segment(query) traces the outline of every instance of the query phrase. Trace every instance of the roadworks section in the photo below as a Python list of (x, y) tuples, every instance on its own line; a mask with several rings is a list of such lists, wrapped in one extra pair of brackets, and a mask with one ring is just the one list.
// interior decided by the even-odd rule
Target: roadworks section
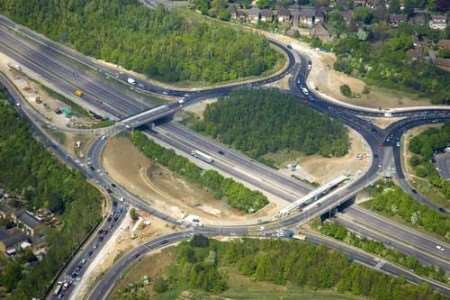
[(249, 223), (256, 223), (261, 219), (269, 219), (278, 212), (280, 208), (275, 202), (271, 202), (256, 213), (249, 215), (228, 206), (224, 200), (219, 200), (201, 187), (175, 174), (166, 168), (151, 161), (135, 147), (127, 137), (117, 137), (108, 141), (102, 156), (102, 163), (105, 170), (111, 178), (130, 192), (149, 203), (158, 210), (166, 212), (173, 217), (181, 220), (190, 215), (198, 216), (202, 223), (215, 225), (222, 224), (227, 225)]

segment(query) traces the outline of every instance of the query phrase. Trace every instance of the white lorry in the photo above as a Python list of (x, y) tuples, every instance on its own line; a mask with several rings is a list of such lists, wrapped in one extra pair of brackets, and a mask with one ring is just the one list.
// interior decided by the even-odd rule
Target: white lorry
[(191, 155), (203, 161), (209, 163), (211, 163), (215, 160), (212, 157), (200, 151), (196, 150), (192, 150), (191, 153)]

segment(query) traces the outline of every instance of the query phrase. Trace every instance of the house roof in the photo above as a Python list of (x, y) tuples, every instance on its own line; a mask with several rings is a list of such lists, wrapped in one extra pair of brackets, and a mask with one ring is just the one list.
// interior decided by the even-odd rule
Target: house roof
[(4, 229), (0, 229), (0, 240), (5, 246), (7, 248), (13, 247), (22, 242), (28, 240), (28, 237), (17, 229), (9, 230)]
[(433, 15), (432, 17), (432, 21), (434, 22), (445, 23), (447, 22), (447, 16), (445, 15)]
[(272, 17), (272, 10), (268, 9), (262, 9), (260, 12), (261, 17)]
[(406, 16), (399, 14), (392, 14), (390, 15), (389, 16), (389, 22), (394, 23), (400, 23), (398, 22), (406, 21)]
[(260, 17), (259, 16), (261, 10), (257, 8), (254, 7), (248, 10), (247, 11), (248, 16), (256, 17)]
[(299, 15), (303, 17), (312, 17), (316, 16), (316, 9), (311, 7), (312, 8), (308, 7), (304, 7), (306, 8), (301, 8), (300, 11)]
[(319, 37), (319, 36), (324, 37), (329, 37), (331, 36), (329, 32), (325, 26), (321, 21), (320, 23), (316, 24), (311, 30), (311, 35)]
[(17, 219), (21, 221), (24, 224), (31, 228), (35, 228), (40, 225), (40, 222), (34, 217), (30, 214), (27, 212), (25, 211), (23, 212), (17, 216)]
[(277, 14), (279, 15), (277, 16), (285, 17), (289, 17), (290, 15), (290, 11), (287, 9), (282, 7), (282, 8), (279, 9)]

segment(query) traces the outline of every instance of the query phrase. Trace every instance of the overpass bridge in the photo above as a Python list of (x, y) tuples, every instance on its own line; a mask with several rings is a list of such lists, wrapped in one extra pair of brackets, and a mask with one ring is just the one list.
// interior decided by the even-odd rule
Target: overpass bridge
[(279, 216), (285, 216), (292, 212), (293, 210), (301, 208), (309, 205), (316, 202), (325, 195), (331, 190), (349, 179), (349, 177), (345, 175), (342, 175), (323, 185), (316, 189), (315, 189), (303, 197), (292, 203), (284, 208), (279, 212)]
[(136, 128), (141, 126), (145, 124), (149, 124), (158, 120), (159, 119), (172, 115), (178, 111), (182, 106), (178, 103), (171, 104), (161, 105), (126, 118), (117, 123), (117, 125), (127, 128)]

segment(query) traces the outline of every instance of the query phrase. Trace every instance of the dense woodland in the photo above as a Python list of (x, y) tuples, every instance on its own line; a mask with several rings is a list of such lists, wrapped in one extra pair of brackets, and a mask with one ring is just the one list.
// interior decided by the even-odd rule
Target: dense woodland
[(321, 233), (334, 238), (345, 242), (353, 246), (382, 257), (397, 264), (401, 265), (421, 276), (425, 276), (448, 284), (449, 280), (444, 270), (431, 266), (426, 266), (422, 264), (413, 256), (409, 256), (391, 248), (389, 248), (379, 241), (362, 238), (346, 229), (344, 226), (332, 221), (328, 221), (317, 226)]
[(268, 202), (267, 198), (260, 192), (251, 190), (230, 178), (226, 178), (214, 170), (204, 170), (196, 165), (186, 158), (178, 155), (171, 149), (167, 149), (161, 146), (149, 139), (140, 131), (135, 131), (132, 135), (132, 141), (143, 153), (151, 159), (166, 167), (177, 174), (201, 186), (213, 194), (215, 198), (225, 200), (232, 207), (250, 213), (255, 212), (265, 206)]
[(246, 153), (250, 156), (258, 159), (265, 154), (279, 151), (284, 149), (301, 151), (307, 155), (318, 154), (325, 156), (341, 156), (347, 153), (349, 146), (349, 141), (346, 128), (341, 123), (315, 111), (307, 106), (300, 104), (298, 100), (277, 90), (265, 90), (238, 90), (225, 97), (220, 98), (218, 102), (208, 105), (204, 113), (204, 120), (196, 122), (194, 129), (207, 134)]
[(390, 217), (395, 216), (414, 227), (422, 228), (431, 233), (438, 235), (448, 242), (450, 239), (450, 218), (435, 211), (426, 206), (415, 201), (412, 197), (402, 190), (392, 182), (378, 182), (369, 188), (369, 192), (372, 199), (364, 204), (369, 208)]
[(177, 12), (170, 12), (160, 7), (153, 10), (146, 8), (134, 0), (3, 0), (0, 3), (0, 13), (7, 15), (14, 20), (48, 36), (56, 41), (68, 44), (85, 54), (111, 62), (160, 80), (172, 82), (187, 81), (217, 82), (231, 80), (260, 74), (274, 67), (278, 60), (282, 59), (281, 55), (269, 47), (269, 43), (264, 38), (251, 33), (240, 31), (230, 27), (209, 22), (188, 19)]
[[(281, 285), (291, 284), (312, 289), (333, 289), (341, 293), (347, 292), (359, 296), (365, 296), (369, 299), (382, 300), (404, 300), (409, 299), (436, 300), (445, 298), (435, 293), (426, 285), (416, 286), (408, 283), (403, 279), (391, 277), (382, 273), (352, 262), (342, 254), (326, 248), (295, 240), (265, 240), (249, 239), (220, 242), (201, 237), (196, 236), (189, 242), (182, 242), (176, 249), (177, 254), (176, 262), (171, 265), (166, 275), (154, 279), (153, 289), (161, 295), (160, 299), (177, 299), (181, 291), (192, 290), (202, 290), (214, 293), (219, 293), (227, 289), (227, 269), (231, 268), (236, 269), (242, 274), (250, 277), (257, 281), (266, 281)], [(144, 289), (130, 292), (126, 287), (120, 293), (120, 299), (149, 299)]]
[(32, 211), (39, 208), (45, 207), (56, 213), (63, 223), (59, 229), (50, 229), (47, 235), (49, 250), (43, 261), (27, 267), (19, 261), (9, 260), (6, 266), (1, 270), (0, 285), (10, 292), (9, 299), (31, 299), (32, 297), (43, 298), (48, 287), (57, 272), (85, 237), (87, 233), (97, 225), (101, 218), (100, 214), (101, 196), (100, 192), (86, 182), (80, 173), (68, 169), (53, 156), (40, 144), (33, 139), (28, 125), (18, 115), (6, 101), (4, 92), (0, 92), (0, 163), (0, 185), (8, 191), (22, 196), (27, 209)]
[(446, 123), (442, 128), (431, 128), (416, 136), (412, 139), (409, 145), (409, 150), (416, 155), (411, 156), (410, 162), (417, 176), (427, 179), (431, 185), (440, 191), (444, 196), (444, 197), (450, 201), (450, 182), (441, 177), (432, 162), (434, 152), (439, 151), (450, 145), (450, 123)]

